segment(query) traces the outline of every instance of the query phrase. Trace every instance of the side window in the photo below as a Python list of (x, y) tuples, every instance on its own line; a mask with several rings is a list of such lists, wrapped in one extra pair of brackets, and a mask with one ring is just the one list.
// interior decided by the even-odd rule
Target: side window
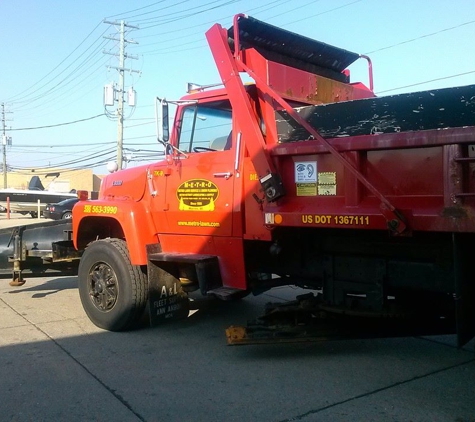
[(229, 102), (222, 102), (195, 106), (191, 106), (184, 109), (182, 117), (178, 148), (185, 152), (203, 152), (211, 150), (216, 150), (221, 151), (230, 148), (230, 136), (232, 128), (232, 114)]

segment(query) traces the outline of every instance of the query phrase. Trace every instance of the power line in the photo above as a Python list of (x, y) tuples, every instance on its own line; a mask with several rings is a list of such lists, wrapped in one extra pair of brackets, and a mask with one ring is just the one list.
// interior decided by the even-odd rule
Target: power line
[(356, 0), (354, 1), (331, 9), (312, 15), (306, 16), (303, 18), (290, 22), (285, 23), (283, 26), (286, 26), (309, 19), (328, 13), (347, 7), (360, 2), (363, 0)]
[[(40, 166), (35, 166), (35, 170), (36, 169), (42, 170), (54, 167), (64, 167), (69, 166), (80, 163), (85, 166), (87, 161), (108, 155), (113, 154), (115, 150), (114, 148), (111, 148), (106, 151), (99, 154), (91, 154), (74, 160), (59, 162), (61, 163), (56, 163), (52, 165), (44, 166), (46, 165)], [(24, 169), (31, 168), (31, 166), (26, 167), (20, 166), (11, 166), (11, 168)]]
[(155, 121), (151, 121), (151, 122), (140, 123), (131, 125), (124, 126), (124, 128), (131, 128), (135, 127), (148, 125), (155, 124)]
[[(144, 135), (146, 136), (129, 137), (124, 139), (127, 140), (138, 139), (151, 138), (155, 138), (156, 140), (156, 135)], [(129, 143), (128, 145), (133, 145)]]
[[(142, 10), (147, 8), (152, 7), (158, 4), (165, 2), (167, 0), (160, 0), (160, 1), (153, 3), (149, 5), (145, 6), (136, 9), (130, 10), (132, 11), (122, 12), (122, 13), (109, 16), (106, 18), (109, 19), (115, 17), (120, 16), (124, 19), (129, 19), (135, 16), (123, 16), (129, 13), (131, 13)], [(155, 12), (153, 11), (151, 12), (146, 12), (149, 13)]]
[[(31, 95), (32, 95), (48, 85), (54, 81), (51, 80), (43, 85), (39, 88), (30, 94), (30, 96), (16, 101), (15, 104), (29, 103), (29, 105), (37, 101), (53, 94), (59, 89), (62, 89), (71, 83), (74, 82), (78, 83), (76, 79), (70, 79), (74, 75), (89, 62), (90, 62), (100, 49), (104, 47), (109, 41), (104, 41), (91, 53), (75, 68), (68, 74), (59, 81), (55, 83), (53, 87), (48, 89), (46, 92), (42, 92), (38, 94), (32, 98)], [(72, 66), (73, 62), (67, 67), (59, 74), (54, 78), (57, 78), (65, 72), (68, 68)], [(91, 67), (95, 65), (102, 57), (101, 55), (91, 66)], [(69, 78), (69, 82), (65, 83)]]
[(434, 79), (421, 82), (417, 83), (390, 89), (381, 91), (380, 90), (377, 94), (398, 90), (421, 85), (437, 81), (449, 79), (470, 74), (475, 73), (475, 70), (471, 71), (448, 76)]
[[(39, 144), (29, 145), (21, 145), (21, 148), (60, 148), (81, 147), (96, 147), (98, 146), (97, 142), (93, 143), (86, 143), (76, 144), (54, 145), (43, 145)], [(110, 141), (108, 142), (101, 142), (101, 148), (103, 145), (114, 144), (115, 146), (116, 141)]]
[(471, 24), (475, 23), (475, 19), (471, 21), (467, 22), (451, 27), (447, 28), (431, 33), (423, 35), (420, 36), (412, 39), (407, 40), (391, 45), (384, 47), (365, 53), (367, 55), (371, 54), (388, 49), (392, 48), (409, 43), (420, 40), (421, 39), (426, 38), (445, 32), (460, 28), (460, 27)]
[[(42, 78), (29, 87), (18, 94), (10, 98), (9, 101), (14, 102), (18, 102), (29, 97), (27, 96), (23, 96), (16, 100), (13, 99), (28, 91), (40, 83), (53, 73), (57, 69), (70, 57), (71, 57), (74, 52), (82, 45), (99, 26), (102, 23), (100, 22), (83, 40), (71, 53), (56, 66)], [(52, 81), (50, 80), (34, 91), (30, 94), (30, 96), (48, 85)], [(61, 72), (54, 77), (56, 78), (66, 71), (71, 65), (79, 59), (77, 58)], [(93, 46), (100, 38), (99, 36), (79, 57), (79, 58)]]
[[(161, 11), (178, 6), (179, 6), (190, 1), (191, 0), (183, 0), (179, 2), (177, 2), (169, 6), (163, 7), (162, 8), (147, 12), (142, 14), (130, 16), (127, 17), (128, 20), (133, 18), (145, 15), (148, 15), (157, 12)], [(165, 15), (163, 16), (167, 16), (169, 15)]]
[[(249, 14), (252, 12), (256, 12), (259, 10), (265, 8), (260, 12), (265, 12), (271, 8), (270, 6), (276, 7), (276, 3), (286, 3), (288, 0), (276, 0), (269, 2), (255, 8), (247, 9), (243, 12)], [(187, 29), (201, 28), (207, 25), (213, 24), (219, 21), (220, 22), (225, 20), (232, 19), (235, 15), (226, 15), (228, 16), (218, 18), (195, 25), (187, 26), (186, 30)], [(167, 35), (178, 32), (182, 33), (184, 28), (180, 28), (173, 30), (146, 35), (142, 35), (141, 39), (153, 37), (160, 37), (163, 35)], [(202, 36), (204, 32), (196, 32), (180, 37), (175, 37), (168, 39), (161, 40), (159, 43), (164, 43), (178, 39), (185, 38), (190, 37), (188, 36), (198, 35)], [(150, 43), (148, 44), (141, 44), (144, 45), (152, 45), (158, 43)]]
[[(75, 98), (75, 102), (89, 94), (94, 90), (98, 90), (100, 86), (102, 92), (103, 83), (102, 81), (96, 84), (86, 91), (82, 82), (84, 82), (92, 79), (92, 76), (102, 69), (107, 61), (105, 62), (101, 62), (92, 72), (87, 74), (67, 91), (60, 93), (55, 97), (49, 99), (42, 102), (40, 110), (44, 113), (30, 113), (33, 111), (38, 111), (39, 107), (23, 108), (17, 109), (16, 112), (20, 115), (27, 113), (28, 117), (23, 120), (29, 120), (51, 115), (53, 112), (56, 116), (59, 105), (65, 101), (69, 104), (71, 101), (71, 95), (79, 91), (83, 94)], [(46, 110), (53, 110), (49, 112)]]
[(202, 44), (195, 47), (192, 47), (180, 49), (177, 50), (176, 47), (172, 47), (145, 52), (144, 54), (153, 55), (157, 55), (173, 53), (181, 53), (181, 52), (194, 50), (201, 49), (205, 48), (207, 45), (205, 42), (201, 41), (194, 41), (189, 44), (201, 43), (199, 44)]
[[(293, 7), (293, 11), (299, 9), (304, 8), (302, 7), (307, 7), (308, 5), (316, 3), (321, 0), (313, 0), (309, 2), (304, 4), (297, 7)], [(274, 15), (268, 18), (269, 19), (273, 19), (280, 16), (288, 14), (289, 13), (285, 11), (276, 15)]]
[[(199, 14), (205, 13), (228, 5), (236, 2), (241, 0), (228, 0), (228, 1), (220, 5), (201, 10), (193, 12), (194, 13), (184, 14), (168, 19), (152, 25), (147, 26), (143, 26), (142, 29), (148, 29), (154, 27), (159, 26), (177, 21), (178, 20), (187, 19), (185, 18), (193, 17)], [(172, 14), (183, 13), (182, 11), (181, 11), (177, 12), (176, 12)], [(210, 3), (206, 3), (209, 4), (214, 3), (216, 2), (212, 2)], [(192, 8), (190, 9), (194, 9), (196, 8)], [(188, 12), (189, 8), (186, 12)]]
[[(113, 159), (113, 155), (107, 158), (100, 160), (96, 162), (85, 164), (78, 166), (74, 166), (70, 167), (66, 170), (78, 170), (89, 169), (89, 168), (107, 164), (107, 163)], [(57, 165), (47, 167), (37, 172), (35, 166), (35, 174), (44, 174), (48, 173), (52, 170), (56, 170), (62, 166)], [(23, 167), (9, 166), (10, 169), (16, 171), (31, 171), (31, 167)]]
[(62, 126), (69, 125), (77, 123), (94, 119), (105, 115), (104, 113), (94, 116), (90, 117), (73, 121), (51, 125), (33, 127), (23, 128), (9, 129), (13, 131), (34, 130), (39, 129), (49, 128)]
[[(110, 157), (114, 155), (115, 148), (110, 148), (105, 153), (92, 155), (92, 154), (80, 156), (74, 160), (66, 161), (60, 161), (64, 156), (43, 158), (36, 160), (28, 160), (28, 168), (34, 167), (35, 168), (50, 168), (54, 166), (57, 167), (67, 167), (73, 165), (79, 165), (87, 167), (96, 163), (99, 157), (108, 156), (99, 160), (99, 161), (106, 160), (110, 160)], [(19, 165), (18, 163), (18, 168), (23, 168), (24, 159)], [(49, 162), (47, 166), (45, 166), (45, 161)], [(14, 167), (14, 165), (10, 165), (10, 167)]]

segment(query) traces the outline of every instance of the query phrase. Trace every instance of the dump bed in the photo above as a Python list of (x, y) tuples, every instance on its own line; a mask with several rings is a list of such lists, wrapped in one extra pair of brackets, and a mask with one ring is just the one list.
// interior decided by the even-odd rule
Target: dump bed
[(381, 213), (381, 201), (351, 173), (349, 165), (363, 176), (398, 212), (409, 230), (471, 232), (475, 231), (474, 209), (475, 203), (475, 85), (384, 97), (297, 108), (296, 113), (312, 126), (338, 152), (332, 155), (324, 144), (298, 123), (284, 110), (275, 112), (279, 144), (272, 148), (271, 154), (277, 160), (283, 178), (287, 196), (272, 212), (278, 215), (282, 225), (352, 228), (388, 228), (388, 222)]

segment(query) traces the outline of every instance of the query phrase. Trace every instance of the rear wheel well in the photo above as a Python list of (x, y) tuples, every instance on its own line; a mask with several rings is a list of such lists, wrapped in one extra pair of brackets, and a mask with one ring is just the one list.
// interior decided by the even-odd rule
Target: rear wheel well
[(113, 218), (105, 217), (88, 217), (81, 220), (80, 224), (77, 231), (78, 235), (77, 240), (77, 245), (78, 249), (84, 249), (91, 241), (101, 239), (110, 238), (125, 239), (124, 232), (119, 222)]

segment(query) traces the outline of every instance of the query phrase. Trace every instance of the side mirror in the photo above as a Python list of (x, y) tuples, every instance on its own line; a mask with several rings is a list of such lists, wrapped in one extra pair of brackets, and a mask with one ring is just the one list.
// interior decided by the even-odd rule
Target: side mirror
[[(168, 102), (164, 99), (157, 98), (156, 109), (157, 107), (157, 137), (160, 142), (165, 143), (169, 142), (169, 111)], [(158, 111), (160, 113), (158, 116)], [(157, 102), (159, 105), (158, 107)]]

